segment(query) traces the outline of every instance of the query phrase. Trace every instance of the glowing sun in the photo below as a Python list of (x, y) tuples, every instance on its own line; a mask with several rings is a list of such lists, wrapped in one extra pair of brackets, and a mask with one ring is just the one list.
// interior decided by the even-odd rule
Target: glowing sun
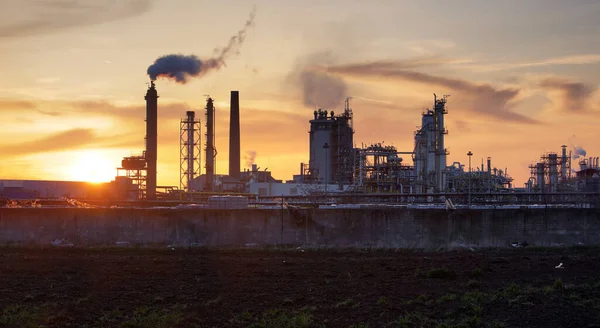
[(71, 180), (97, 183), (104, 182), (109, 182), (113, 180), (116, 174), (115, 163), (107, 158), (101, 151), (95, 150), (86, 150), (84, 151), (78, 151), (75, 155), (73, 160), (69, 166), (68, 164), (68, 170)]

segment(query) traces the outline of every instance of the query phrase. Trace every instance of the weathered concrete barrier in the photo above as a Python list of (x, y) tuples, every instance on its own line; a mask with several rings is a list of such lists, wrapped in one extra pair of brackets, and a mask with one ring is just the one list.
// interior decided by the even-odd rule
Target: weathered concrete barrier
[(219, 246), (255, 244), (262, 245), (298, 245), (336, 247), (345, 246), (402, 248), (431, 248), (461, 246), (478, 247), (507, 247), (513, 242), (525, 240), (531, 245), (549, 246), (572, 245), (600, 245), (600, 211), (596, 209), (584, 209), (568, 208), (458, 210), (451, 212), (439, 209), (377, 208), (333, 209), (261, 209), (227, 210), (203, 209), (95, 209), (73, 208), (0, 208), (0, 244), (49, 245), (56, 239), (65, 239), (77, 246), (113, 245), (126, 242), (130, 244), (162, 244)]

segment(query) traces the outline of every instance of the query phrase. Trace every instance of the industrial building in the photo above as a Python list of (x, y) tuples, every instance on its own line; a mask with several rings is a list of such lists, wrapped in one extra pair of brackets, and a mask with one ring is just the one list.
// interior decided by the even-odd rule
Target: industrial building
[[(600, 192), (600, 176), (599, 157), (579, 158), (580, 157), (572, 158), (572, 153), (567, 153), (567, 146), (563, 144), (561, 154), (550, 152), (541, 155), (539, 161), (529, 166), (531, 175), (527, 182), (525, 183), (525, 187), (528, 192), (545, 193), (568, 192)], [(579, 169), (572, 167), (572, 159), (576, 160), (579, 159), (578, 163)]]
[(28, 199), (51, 198), (65, 198), (85, 200), (97, 200), (101, 199), (108, 200), (136, 200), (135, 193), (132, 198), (128, 191), (134, 188), (133, 184), (131, 179), (118, 178), (113, 181), (105, 183), (94, 183), (70, 181), (29, 180), (18, 180), (0, 179), (0, 199), (6, 198), (15, 200)]
[(249, 169), (240, 170), (240, 157), (242, 135), (240, 128), (240, 91), (230, 91), (229, 157), (228, 174), (215, 173), (218, 153), (215, 144), (215, 107), (213, 98), (207, 95), (203, 125), (193, 110), (186, 111), (180, 122), (180, 186), (157, 186), (157, 168), (158, 93), (153, 80), (145, 93), (146, 109), (146, 126), (145, 149), (133, 156), (124, 157), (113, 182), (94, 188), (76, 183), (42, 182), (40, 186), (7, 181), (4, 185), (0, 183), (0, 192), (4, 192), (6, 197), (74, 197), (84, 199), (98, 198), (126, 200), (169, 200), (206, 201), (210, 195), (235, 194), (256, 197), (300, 196), (319, 195), (343, 197), (350, 195), (444, 195), (459, 198), (472, 195), (518, 193), (600, 192), (598, 158), (579, 159), (579, 171), (572, 168), (572, 155), (564, 145), (561, 154), (553, 153), (543, 154), (538, 162), (531, 165), (531, 177), (522, 188), (515, 188), (506, 168), (499, 169), (492, 166), (491, 156), (487, 158), (487, 165), (471, 165), (472, 152), (468, 152), (469, 161), (468, 166), (459, 162), (448, 165), (448, 152), (445, 141), (448, 132), (445, 126), (445, 117), (448, 113), (448, 96), (433, 95), (433, 107), (422, 112), (421, 125), (414, 133), (414, 149), (404, 150), (381, 143), (362, 144), (358, 148), (354, 139), (354, 114), (348, 97), (340, 114), (331, 109), (318, 109), (306, 120), (309, 125), (309, 157), (307, 162), (299, 163), (299, 171), (290, 181), (274, 178), (268, 168), (262, 169), (254, 162)]
[[(309, 121), (309, 158), (307, 163), (300, 163), (299, 173), (287, 181), (274, 178), (270, 172), (253, 164), (252, 169), (240, 170), (241, 133), (240, 128), (240, 91), (231, 91), (230, 103), (229, 154), (229, 174), (217, 174), (215, 170), (218, 152), (215, 147), (215, 112), (214, 101), (210, 96), (206, 99), (204, 130), (204, 143), (201, 142), (201, 125), (194, 111), (187, 111), (180, 124), (180, 188), (156, 186), (156, 143), (158, 95), (153, 81), (145, 96), (147, 112), (146, 127), (146, 148), (141, 155), (124, 158), (117, 175), (132, 180), (131, 194), (135, 193), (139, 199), (174, 198), (194, 199), (193, 194), (245, 193), (266, 196), (351, 193), (360, 194), (384, 193), (393, 194), (449, 194), (514, 192), (512, 180), (505, 169), (492, 168), (491, 158), (487, 157), (487, 165), (472, 167), (470, 151), (468, 168), (460, 162), (447, 163), (448, 150), (445, 146), (445, 137), (448, 133), (444, 123), (447, 113), (448, 96), (438, 97), (434, 94), (432, 109), (427, 109), (422, 113), (421, 126), (414, 134), (414, 148), (410, 150), (399, 150), (394, 146), (377, 143), (355, 147), (353, 122), (354, 117), (349, 98), (345, 100), (343, 111), (337, 115), (333, 110), (317, 109)], [(547, 173), (543, 185), (552, 186), (549, 191), (560, 191), (565, 189), (557, 187), (555, 172), (560, 172), (560, 182), (570, 176), (570, 157), (566, 157), (564, 146), (562, 157), (550, 154), (544, 158), (544, 167), (540, 163), (535, 167)], [(530, 179), (527, 191), (543, 190), (532, 184), (536, 179)], [(584, 183), (587, 191), (593, 183), (579, 182), (579, 186), (568, 190), (579, 190)], [(204, 167), (201, 166), (201, 145), (204, 145)]]

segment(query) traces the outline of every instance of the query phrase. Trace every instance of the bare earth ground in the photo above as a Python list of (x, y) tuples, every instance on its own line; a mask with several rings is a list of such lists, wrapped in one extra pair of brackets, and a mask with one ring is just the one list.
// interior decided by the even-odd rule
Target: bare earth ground
[[(103, 248), (99, 249), (33, 249), (0, 247), (0, 327), (319, 327), (600, 327), (600, 257), (598, 248), (474, 250), (427, 252), (405, 251), (341, 251), (241, 249), (237, 250)], [(554, 269), (561, 261), (565, 269)]]

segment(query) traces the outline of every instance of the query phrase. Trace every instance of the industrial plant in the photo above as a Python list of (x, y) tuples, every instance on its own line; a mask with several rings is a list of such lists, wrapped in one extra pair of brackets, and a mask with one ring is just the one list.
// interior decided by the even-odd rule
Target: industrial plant
[[(186, 111), (180, 123), (180, 186), (157, 186), (157, 160), (159, 95), (153, 80), (145, 93), (146, 109), (146, 125), (145, 148), (136, 155), (123, 158), (114, 180), (102, 192), (84, 193), (78, 184), (74, 194), (61, 190), (62, 195), (46, 194), (45, 196), (71, 196), (83, 199), (91, 199), (100, 195), (106, 199), (126, 201), (180, 201), (205, 203), (213, 196), (234, 195), (255, 201), (277, 197), (302, 198), (324, 196), (324, 202), (340, 202), (361, 199), (402, 202), (441, 202), (439, 196), (461, 203), (513, 202), (526, 198), (530, 201), (540, 200), (535, 195), (557, 195), (556, 201), (575, 201), (587, 193), (599, 193), (600, 187), (598, 157), (584, 158), (578, 155), (575, 159), (565, 145), (560, 152), (543, 154), (538, 162), (531, 165), (531, 176), (522, 188), (516, 187), (506, 169), (493, 168), (491, 157), (485, 164), (471, 166), (472, 151), (468, 153), (469, 163), (449, 162), (445, 139), (448, 132), (444, 124), (448, 112), (448, 95), (439, 97), (434, 93), (432, 108), (422, 111), (421, 126), (414, 132), (414, 149), (403, 150), (382, 143), (362, 144), (358, 148), (354, 139), (354, 114), (350, 105), (351, 97), (345, 100), (343, 110), (338, 114), (332, 109), (316, 109), (307, 121), (310, 126), (308, 162), (299, 163), (299, 172), (290, 180), (279, 180), (273, 177), (270, 171), (263, 170), (254, 162), (250, 168), (241, 169), (240, 150), (243, 139), (240, 129), (241, 116), (239, 91), (231, 91), (229, 119), (229, 174), (218, 174), (215, 170), (219, 155), (215, 146), (215, 107), (213, 98), (207, 96), (203, 124), (194, 111)], [(11, 189), (17, 181), (0, 181), (0, 191), (7, 198), (44, 197), (40, 186), (34, 190), (23, 188)], [(571, 164), (576, 158), (578, 166)]]

